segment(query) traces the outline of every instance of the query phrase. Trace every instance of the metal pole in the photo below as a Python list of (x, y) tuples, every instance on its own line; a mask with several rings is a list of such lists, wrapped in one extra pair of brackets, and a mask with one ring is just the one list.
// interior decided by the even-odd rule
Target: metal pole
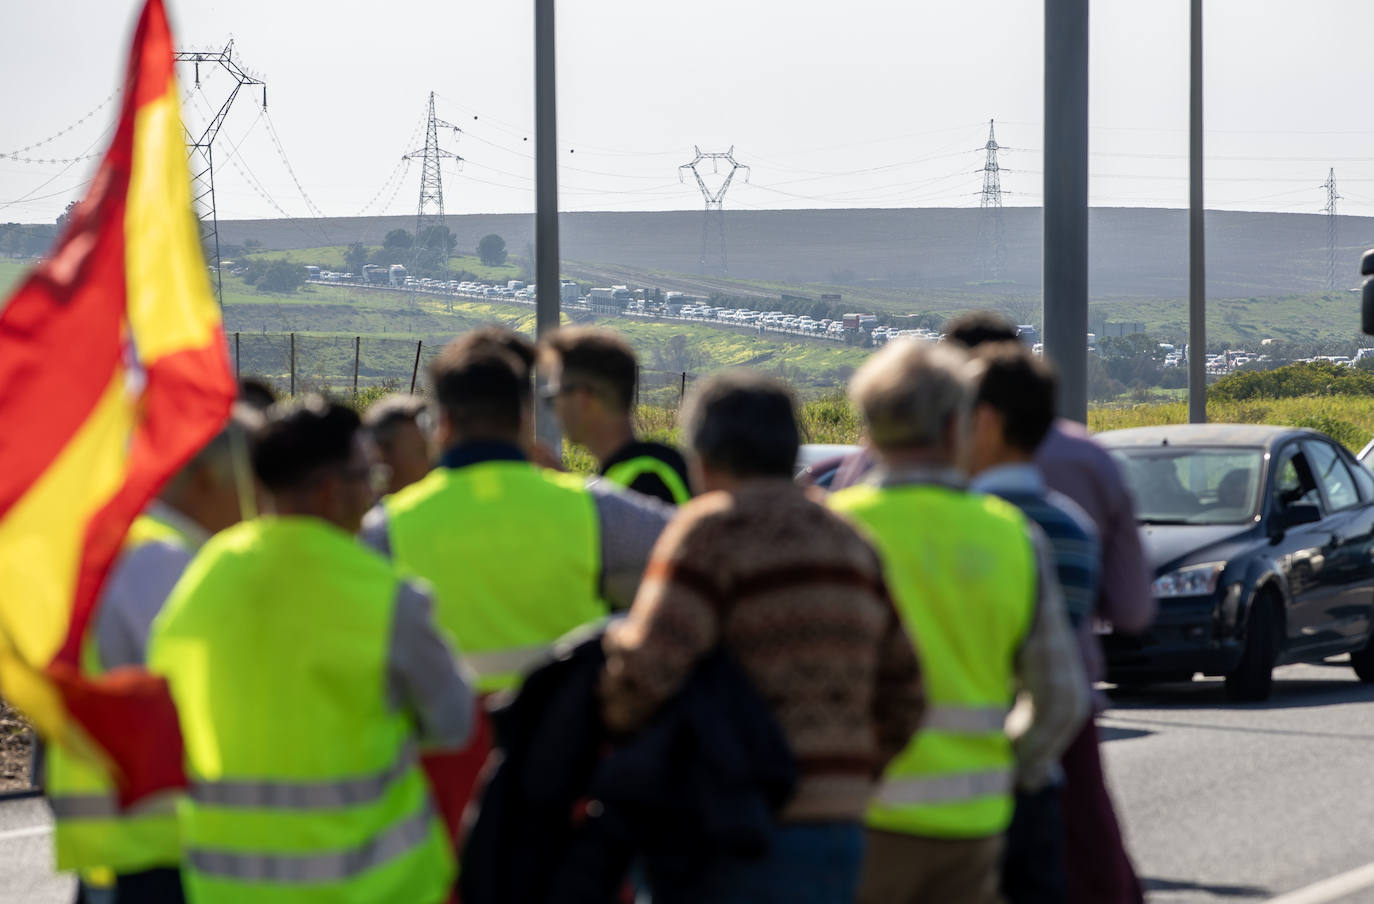
[(418, 339), (415, 360), (412, 375), (412, 380), (410, 386), (410, 392), (414, 394), (418, 373), (418, 367), (420, 360), (423, 341)]
[(1086, 335), (1088, 330), (1087, 229), (1089, 0), (1045, 0), (1043, 235), (1043, 314), (1045, 351), (1059, 372), (1059, 415), (1086, 423), (1087, 407), (1087, 366)]
[(356, 401), (358, 393), (358, 382), (360, 351), (360, 336), (355, 336), (355, 362), (353, 372), (353, 394)]
[(685, 399), (685, 391), (687, 379), (687, 374), (684, 370), (681, 375), (680, 406)]
[(289, 377), (290, 395), (294, 397), (295, 393), (296, 357), (296, 335), (293, 331), (289, 336), (290, 346), (290, 350), (289, 369), (290, 373)]
[[(554, 0), (534, 0), (535, 38), (536, 137), (536, 234), (535, 239), (537, 292), (536, 339), (544, 339), (560, 326), (560, 288), (557, 166), (555, 40)], [(561, 451), (561, 430), (554, 415), (551, 402), (536, 392), (536, 435), (539, 441), (556, 454)], [(541, 368), (537, 371), (536, 384), (541, 387), (547, 384), (547, 377)]]
[(1189, 323), (1188, 370), (1189, 423), (1206, 423), (1206, 301), (1204, 223), (1203, 95), (1202, 0), (1191, 0), (1190, 100), (1189, 255)]
[(234, 335), (235, 372), (235, 376), (236, 382), (241, 379), (240, 360), (240, 334), (237, 330)]

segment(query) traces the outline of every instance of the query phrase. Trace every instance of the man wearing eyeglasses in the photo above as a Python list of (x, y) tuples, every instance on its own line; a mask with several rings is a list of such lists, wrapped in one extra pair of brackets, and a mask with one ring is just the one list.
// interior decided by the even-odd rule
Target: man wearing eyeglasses
[(569, 439), (586, 447), (597, 460), (599, 473), (610, 482), (678, 506), (691, 499), (686, 461), (676, 449), (662, 443), (641, 441), (635, 434), (633, 416), (639, 367), (633, 350), (625, 340), (607, 329), (563, 327), (542, 342), (541, 355), (551, 377), (546, 392)]

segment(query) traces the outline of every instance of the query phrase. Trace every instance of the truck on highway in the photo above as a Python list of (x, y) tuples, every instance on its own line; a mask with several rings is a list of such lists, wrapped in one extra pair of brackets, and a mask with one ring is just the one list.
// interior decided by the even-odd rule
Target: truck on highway
[(403, 265), (398, 264), (394, 264), (390, 266), (388, 273), (390, 286), (401, 287), (406, 286), (407, 270)]

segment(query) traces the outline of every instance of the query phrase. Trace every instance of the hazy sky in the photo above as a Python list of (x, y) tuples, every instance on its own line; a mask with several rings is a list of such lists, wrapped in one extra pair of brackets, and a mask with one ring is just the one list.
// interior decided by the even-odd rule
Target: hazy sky
[[(676, 171), (694, 152), (733, 149), (752, 172), (736, 178), (726, 208), (972, 206), (978, 204), (988, 119), (996, 118), (1007, 204), (1036, 205), (1041, 196), (1043, 4), (1038, 0), (846, 0), (704, 0), (691, 4), (617, 0), (581, 0), (559, 4), (560, 195), (564, 210), (696, 209), (701, 192)], [(450, 214), (533, 210), (533, 0), (468, 2), (247, 0), (168, 0), (179, 47), (219, 48), (232, 36), (240, 63), (269, 82), (267, 115), (255, 90), (240, 94), (214, 148), (220, 218), (413, 213), (420, 167), (396, 168), (402, 153), (420, 148), (427, 93), (438, 92), (437, 112), (464, 132), (441, 131), (441, 142), (467, 159), (444, 167), (445, 207)], [(1206, 0), (1208, 207), (1317, 213), (1325, 203), (1321, 184), (1334, 166), (1344, 213), (1374, 215), (1374, 118), (1360, 88), (1370, 86), (1368, 0)], [(1187, 0), (1095, 0), (1091, 36), (1091, 203), (1101, 206), (1187, 206)], [(0, 20), (0, 155), (67, 130), (109, 96), (118, 81), (140, 0), (5, 1)], [(49, 222), (82, 191), (95, 162), (27, 163), (0, 156), (0, 221)], [(69, 159), (103, 148), (118, 98), (69, 131), (20, 156)], [(229, 79), (202, 66), (202, 89), (194, 92), (190, 67), (182, 67), (186, 117), (195, 129), (228, 93)], [(279, 154), (275, 134), (302, 188)]]

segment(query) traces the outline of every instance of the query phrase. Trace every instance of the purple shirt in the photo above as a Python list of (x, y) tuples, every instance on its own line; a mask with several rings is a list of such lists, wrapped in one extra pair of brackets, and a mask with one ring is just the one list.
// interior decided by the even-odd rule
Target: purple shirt
[(1131, 497), (1115, 463), (1103, 447), (1090, 438), (1082, 425), (1058, 418), (1038, 450), (1035, 459), (1049, 486), (1076, 502), (1096, 524), (1102, 547), (1102, 566), (1096, 615), (1111, 624), (1115, 632), (1140, 633), (1151, 624), (1155, 616), (1156, 604), (1150, 591), (1151, 575), (1141, 545)]

